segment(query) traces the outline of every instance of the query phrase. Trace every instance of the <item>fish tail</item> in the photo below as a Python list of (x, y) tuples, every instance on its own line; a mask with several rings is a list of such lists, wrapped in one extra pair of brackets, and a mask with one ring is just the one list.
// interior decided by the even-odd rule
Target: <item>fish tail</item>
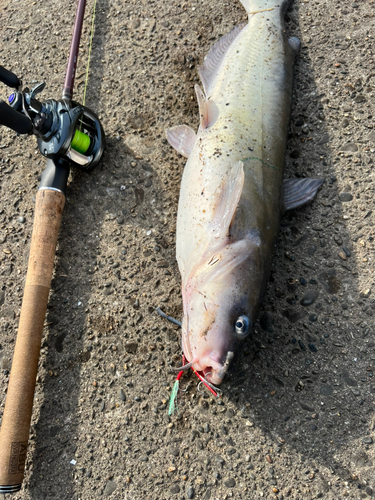
[(294, 0), (240, 0), (246, 11), (249, 15), (259, 12), (269, 11), (278, 9), (284, 13), (292, 2)]

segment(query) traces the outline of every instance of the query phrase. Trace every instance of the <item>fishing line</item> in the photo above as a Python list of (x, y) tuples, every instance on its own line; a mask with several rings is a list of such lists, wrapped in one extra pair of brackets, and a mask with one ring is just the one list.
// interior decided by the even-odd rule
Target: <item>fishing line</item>
[(268, 163), (267, 163), (261, 159), (256, 157), (247, 157), (249, 158), (245, 158), (241, 161), (252, 160), (257, 160), (270, 167), (277, 170), (281, 170), (279, 168)]
[(88, 83), (88, 79), (90, 62), (91, 53), (93, 37), (94, 30), (94, 26), (96, 10), (96, 6), (97, 0), (95, 0), (94, 3), (92, 19), (91, 31), (89, 49), (87, 66), (86, 70), (86, 74), (84, 90), (83, 101), (83, 105), (85, 105), (86, 92)]

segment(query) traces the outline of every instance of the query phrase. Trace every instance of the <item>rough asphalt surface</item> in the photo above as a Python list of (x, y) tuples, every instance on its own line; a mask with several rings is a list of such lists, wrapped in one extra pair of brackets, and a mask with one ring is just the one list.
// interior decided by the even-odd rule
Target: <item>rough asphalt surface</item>
[[(300, 37), (302, 46), (295, 68), (294, 96), (286, 163), (286, 177), (323, 176), (326, 180), (313, 204), (288, 213), (283, 219), (266, 298), (255, 331), (245, 344), (222, 388), (224, 393), (219, 401), (197, 391), (197, 379), (191, 374), (182, 378), (178, 417), (167, 417), (167, 404), (175, 376), (169, 373), (169, 365), (181, 364), (179, 330), (156, 314), (157, 305), (173, 317), (182, 318), (180, 280), (175, 258), (175, 225), (180, 180), (185, 161), (165, 141), (164, 129), (182, 123), (198, 128), (198, 111), (193, 87), (197, 80), (197, 69), (213, 43), (247, 16), (239, 2), (98, 0), (87, 102), (101, 116), (107, 136), (107, 148), (101, 166), (90, 175), (75, 171), (70, 178), (43, 338), (24, 486), (13, 500), (168, 499), (354, 499), (375, 497), (375, 382), (374, 189), (375, 111), (374, 2), (296, 1), (287, 13), (286, 33)], [(35, 138), (18, 137), (4, 128), (0, 129), (0, 418), (4, 406), (26, 272), (36, 190), (45, 162), (37, 150)], [(77, 2), (2, 0), (0, 7), (0, 64), (14, 71), (28, 86), (46, 80), (43, 98), (60, 98)], [(87, 5), (76, 83), (76, 100), (82, 100), (93, 3)], [(8, 91), (2, 86), (0, 96), (5, 99)]]

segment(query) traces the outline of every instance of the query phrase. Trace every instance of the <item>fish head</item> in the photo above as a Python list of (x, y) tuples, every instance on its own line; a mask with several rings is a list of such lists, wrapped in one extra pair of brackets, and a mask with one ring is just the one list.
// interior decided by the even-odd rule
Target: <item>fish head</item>
[(241, 241), (227, 245), (220, 251), (216, 252), (195, 268), (183, 289), (184, 316), (182, 324), (182, 345), (185, 356), (188, 361), (193, 363), (192, 368), (202, 373), (208, 381), (216, 385), (221, 383), (227, 371), (237, 349), (238, 343), (249, 335), (257, 316), (260, 301), (259, 294), (257, 263), (258, 247), (251, 241)]

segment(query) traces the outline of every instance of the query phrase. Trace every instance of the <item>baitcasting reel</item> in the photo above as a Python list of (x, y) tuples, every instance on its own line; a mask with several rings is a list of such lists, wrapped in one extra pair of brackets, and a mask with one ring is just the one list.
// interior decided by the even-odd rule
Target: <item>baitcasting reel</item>
[(58, 101), (51, 99), (41, 102), (34, 97), (45, 89), (45, 83), (38, 84), (30, 92), (28, 88), (22, 89), (22, 82), (11, 72), (0, 66), (0, 80), (8, 86), (16, 89), (8, 98), (9, 105), (0, 99), (0, 124), (7, 126), (20, 134), (32, 134), (36, 135), (39, 149), (43, 156), (52, 160), (66, 159), (70, 163), (83, 170), (90, 171), (98, 164), (104, 151), (105, 139), (103, 128), (96, 114), (86, 107), (70, 99), (62, 99)]

